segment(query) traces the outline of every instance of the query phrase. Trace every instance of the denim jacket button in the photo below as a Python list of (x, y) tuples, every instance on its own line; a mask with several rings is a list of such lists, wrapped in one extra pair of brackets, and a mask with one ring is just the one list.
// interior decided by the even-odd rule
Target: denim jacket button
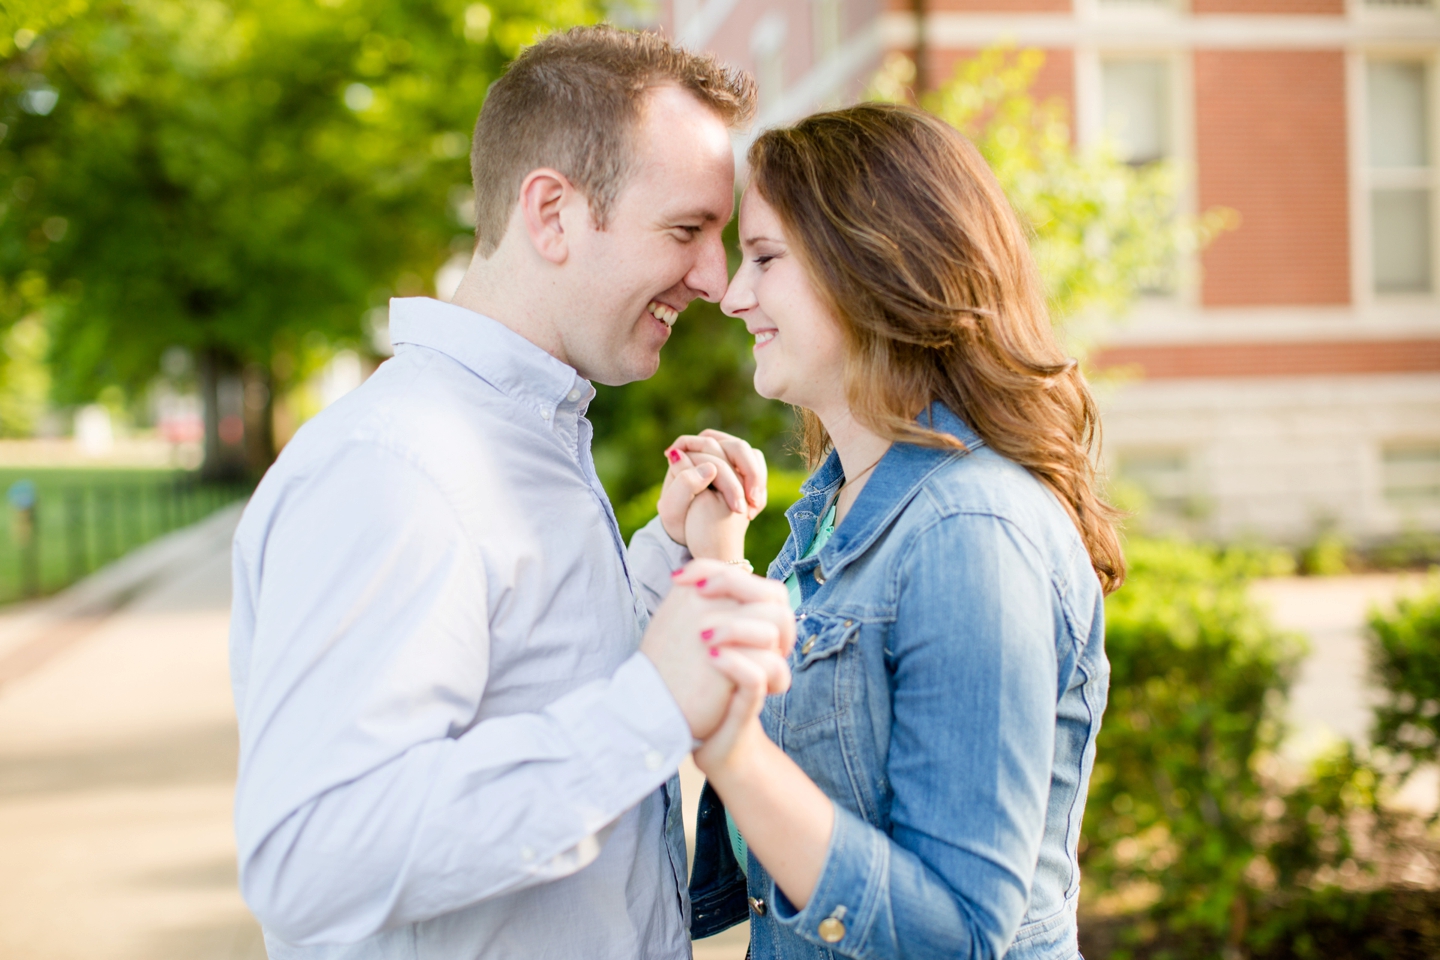
[(827, 581), (822, 571), (817, 565), (817, 567), (814, 573), (814, 579), (818, 585), (822, 585)]
[(800, 651), (802, 655), (806, 655), (813, 649), (816, 639), (816, 635), (810, 635), (802, 645)]
[(766, 905), (763, 899), (751, 897), (748, 900), (750, 908), (754, 911), (757, 916), (764, 916), (767, 911)]
[(821, 921), (818, 927), (818, 932), (821, 939), (828, 943), (837, 943), (844, 938), (846, 931), (844, 923), (833, 917), (828, 917)]

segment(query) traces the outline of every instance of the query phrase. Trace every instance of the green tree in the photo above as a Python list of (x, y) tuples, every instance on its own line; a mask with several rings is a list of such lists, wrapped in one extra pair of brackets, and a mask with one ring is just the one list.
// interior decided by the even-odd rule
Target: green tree
[(12, 325), (0, 341), (0, 436), (17, 437), (32, 435), (45, 409), (50, 389), (50, 374), (46, 359), (49, 346), (49, 334), (40, 315), (30, 315)]
[(10, 290), (29, 276), (43, 278), (53, 336), (57, 398), (86, 400), (108, 383), (136, 390), (155, 374), (162, 351), (178, 344), (199, 357), (209, 430), (207, 465), (212, 472), (237, 468), (240, 446), (219, 443), (218, 421), (227, 413), (244, 419), (251, 468), (264, 467), (271, 456), (269, 399), (295, 372), (306, 343), (363, 343), (362, 316), (393, 293), (417, 294), (453, 249), (470, 244), (464, 213), (469, 133), (488, 86), (518, 49), (542, 30), (599, 18), (595, 0), (492, 0), (484, 4), (457, 0), (208, 0), (45, 0), (0, 8), (0, 56), (5, 60), (0, 175), (11, 208), (0, 227), (0, 305), (23, 309)]
[[(1049, 294), (1052, 318), (1072, 345), (1080, 346), (1125, 314), (1143, 292), (1174, 289), (1187, 256), (1239, 222), (1236, 212), (1218, 207), (1195, 218), (1180, 215), (1177, 205), (1184, 183), (1181, 170), (1169, 160), (1136, 165), (1123, 162), (1108, 141), (1084, 149), (1075, 145), (1063, 101), (1037, 101), (1031, 90), (1045, 58), (1043, 51), (997, 45), (959, 63), (951, 77), (920, 98), (920, 103), (970, 138), (989, 163), (1020, 217), (1032, 230), (1031, 247)], [(913, 98), (914, 63), (902, 55), (894, 55), (871, 85), (870, 97), (899, 102)]]

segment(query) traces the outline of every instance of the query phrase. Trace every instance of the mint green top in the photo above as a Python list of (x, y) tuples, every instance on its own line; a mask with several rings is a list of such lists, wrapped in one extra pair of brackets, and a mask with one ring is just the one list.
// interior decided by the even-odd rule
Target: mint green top
[[(813, 556), (819, 552), (834, 533), (836, 522), (836, 506), (832, 504), (819, 526), (809, 547), (801, 559)], [(748, 854), (746, 844), (728, 811), (726, 811), (726, 824), (731, 846), (742, 873), (748, 876)], [(792, 610), (797, 610), (802, 601), (797, 575), (792, 571), (785, 581)]]

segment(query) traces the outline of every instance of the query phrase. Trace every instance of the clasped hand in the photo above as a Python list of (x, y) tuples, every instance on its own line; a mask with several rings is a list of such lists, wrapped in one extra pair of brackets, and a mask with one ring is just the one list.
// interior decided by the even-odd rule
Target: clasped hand
[(795, 622), (784, 586), (746, 572), (732, 562), (744, 558), (744, 535), (749, 523), (765, 506), (766, 470), (763, 455), (741, 439), (709, 429), (698, 435), (680, 437), (666, 452), (669, 466), (658, 506), (662, 524), (672, 540), (688, 546), (695, 559), (676, 574), (670, 595), (656, 612), (641, 647), (657, 667), (682, 710), (694, 737), (705, 742), (695, 755), (702, 768), (727, 756), (747, 730), (752, 730), (766, 695), (787, 691), (791, 679), (787, 659), (795, 643)]

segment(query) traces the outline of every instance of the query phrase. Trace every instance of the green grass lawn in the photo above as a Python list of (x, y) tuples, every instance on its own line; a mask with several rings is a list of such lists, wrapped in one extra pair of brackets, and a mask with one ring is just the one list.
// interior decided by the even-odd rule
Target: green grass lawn
[[(0, 503), (5, 518), (0, 519), (0, 604), (24, 597), (53, 593), (139, 545), (173, 529), (192, 523), (249, 492), (246, 486), (201, 485), (193, 473), (167, 469), (10, 468), (0, 466), (0, 493), (8, 494)], [(9, 493), (23, 479), (35, 485), (34, 532), (27, 531), (27, 517), (13, 506)]]

